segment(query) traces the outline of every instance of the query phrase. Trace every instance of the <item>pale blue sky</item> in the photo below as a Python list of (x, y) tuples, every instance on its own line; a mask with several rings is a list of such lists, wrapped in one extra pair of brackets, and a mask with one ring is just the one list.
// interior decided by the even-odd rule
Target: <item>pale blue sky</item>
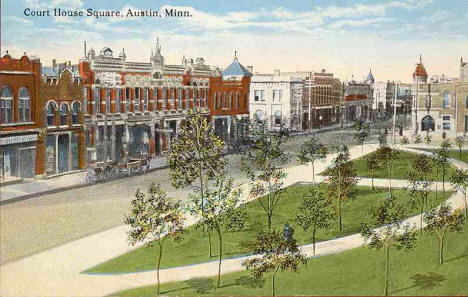
[[(420, 53), (430, 74), (458, 75), (458, 64), (461, 55), (468, 61), (468, 5), (466, 0), (384, 0), (377, 1), (325, 0), (266, 1), (256, 0), (219, 1), (207, 0), (185, 1), (111, 1), (65, 0), (2, 0), (2, 56), (7, 48), (11, 54), (17, 56), (25, 51), (40, 57), (43, 64), (50, 64), (52, 58), (77, 62), (83, 52), (83, 40), (98, 51), (106, 45), (118, 53), (124, 47), (129, 60), (147, 61), (153, 44), (158, 36), (162, 44), (163, 53), (168, 63), (179, 63), (183, 55), (190, 57), (204, 57), (207, 64), (225, 67), (231, 61), (234, 50), (238, 51), (241, 63), (254, 66), (254, 71), (271, 72), (276, 68), (286, 71), (327, 69), (342, 79), (363, 77), (371, 67), (377, 80), (395, 79), (408, 82)], [(167, 7), (190, 10), (194, 17), (188, 19), (154, 18), (110, 18), (96, 19), (92, 17), (71, 18), (55, 17), (28, 17), (24, 15), (25, 8), (40, 9), (50, 9), (55, 7), (79, 9), (108, 9), (125, 11), (129, 8), (163, 10)]]

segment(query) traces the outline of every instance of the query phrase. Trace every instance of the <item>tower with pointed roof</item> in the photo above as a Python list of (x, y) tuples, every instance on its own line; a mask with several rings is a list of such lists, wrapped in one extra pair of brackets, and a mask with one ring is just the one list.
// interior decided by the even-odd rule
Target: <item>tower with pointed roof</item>
[(416, 66), (415, 70), (413, 74), (413, 82), (414, 84), (418, 83), (421, 84), (425, 84), (427, 83), (428, 75), (426, 70), (423, 64), (422, 60), (422, 56), (420, 54), (420, 59), (419, 63), (416, 64)]
[(163, 73), (164, 62), (164, 58), (161, 53), (161, 45), (159, 42), (159, 38), (157, 38), (157, 41), (155, 46), (154, 49), (152, 49), (150, 58), (152, 71), (152, 76), (157, 78), (161, 78)]
[(374, 77), (372, 73), (372, 72), (371, 68), (367, 76), (365, 81), (369, 84), (374, 84)]
[(238, 60), (237, 55), (237, 51), (235, 51), (234, 56), (234, 58), (230, 65), (225, 69), (223, 70), (222, 74), (223, 80), (239, 80), (243, 78), (241, 77), (248, 77), (252, 76), (252, 75), (248, 69), (241, 64)]

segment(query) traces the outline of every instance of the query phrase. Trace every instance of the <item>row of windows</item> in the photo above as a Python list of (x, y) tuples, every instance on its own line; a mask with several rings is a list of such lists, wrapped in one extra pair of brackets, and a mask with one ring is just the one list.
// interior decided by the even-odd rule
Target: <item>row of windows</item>
[(29, 122), (31, 119), (31, 100), (29, 90), (25, 87), (20, 87), (18, 94), (18, 107), (14, 106), (14, 95), (12, 90), (9, 86), (5, 86), (1, 89), (0, 96), (0, 123), (4, 123), (6, 124), (14, 122), (14, 113), (17, 112), (19, 122)]
[[(47, 105), (46, 109), (47, 117), (47, 126), (55, 126), (57, 125), (55, 117), (58, 109), (56, 102), (50, 101)], [(63, 126), (68, 124), (68, 116), (70, 109), (69, 105), (65, 102), (60, 105), (59, 116), (59, 125)], [(79, 114), (81, 111), (81, 104), (75, 101), (72, 105), (71, 110), (71, 124), (79, 124)]]
[[(214, 92), (213, 97), (213, 109), (215, 110), (218, 108), (227, 108), (231, 109), (235, 106), (235, 108), (239, 109), (240, 107), (240, 100), (241, 100), (239, 92), (237, 92), (234, 96), (234, 93), (230, 92), (228, 97), (228, 93), (224, 92), (225, 93), (221, 92), (220, 93)], [(234, 103), (235, 100), (235, 104)]]
[[(115, 94), (115, 112), (117, 113), (130, 111), (130, 105), (132, 102), (134, 111), (148, 111), (149, 89), (135, 88), (133, 94), (135, 95), (131, 99), (131, 88), (126, 88), (124, 89), (116, 89)], [(94, 90), (93, 114), (105, 113), (111, 113), (111, 89), (104, 89), (105, 98), (101, 98), (101, 90), (97, 86)], [(177, 105), (180, 109), (182, 105), (183, 89), (177, 89), (177, 99), (175, 99), (175, 90), (163, 88), (162, 91), (162, 96), (158, 99), (167, 100), (169, 96), (169, 100), (177, 100)], [(206, 92), (203, 90), (199, 92), (197, 90), (193, 90), (193, 97), (199, 99), (198, 107), (207, 106)], [(88, 105), (87, 99), (88, 97), (88, 88), (83, 88), (84, 106)], [(105, 110), (101, 110), (101, 99), (105, 99)], [(154, 88), (153, 93), (153, 98), (158, 98), (157, 94), (158, 90)], [(185, 94), (185, 98), (188, 99), (189, 94), (186, 90)], [(164, 108), (167, 102), (163, 102), (163, 106)], [(156, 111), (156, 105), (152, 108)], [(122, 98), (123, 100), (123, 109), (122, 106)]]
[[(283, 90), (279, 89), (275, 89), (273, 90), (272, 91), (272, 102), (281, 102), (283, 95)], [(254, 101), (256, 102), (260, 101), (264, 101), (266, 100), (265, 95), (265, 90), (254, 90)]]

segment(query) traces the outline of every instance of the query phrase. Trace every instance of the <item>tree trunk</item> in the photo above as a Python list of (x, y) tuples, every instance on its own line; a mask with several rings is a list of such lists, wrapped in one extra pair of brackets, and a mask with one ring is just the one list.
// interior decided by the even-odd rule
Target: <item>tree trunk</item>
[(312, 167), (313, 179), (313, 183), (315, 186), (315, 173), (314, 162), (312, 162)]
[(219, 245), (219, 256), (218, 273), (217, 286), (219, 289), (220, 285), (221, 272), (222, 256), (222, 239), (221, 230), (216, 230), (218, 231)]
[(371, 178), (372, 186), (372, 190), (375, 191), (374, 182), (374, 169), (372, 169), (371, 172)]
[(443, 264), (443, 255), (444, 241), (446, 228), (443, 227), (442, 229), (442, 233), (439, 238), (439, 264)]
[(313, 254), (315, 257), (316, 253), (316, 243), (315, 236), (316, 230), (314, 225), (313, 233), (312, 234), (313, 250)]
[(211, 234), (209, 230), (207, 229), (206, 231), (208, 234), (209, 251), (209, 256), (211, 259), (212, 255), (212, 247), (211, 238)]
[(384, 296), (387, 296), (388, 290), (388, 280), (389, 262), (389, 248), (387, 244), (385, 247), (385, 274), (384, 283)]
[(420, 206), (420, 233), (422, 236), (423, 232), (423, 217), (424, 205), (424, 201), (421, 201)]
[(437, 166), (436, 171), (436, 178), (435, 187), (436, 185), (435, 190), (435, 195), (437, 201), (438, 195), (438, 184), (437, 180), (438, 182), (439, 170)]
[[(200, 164), (199, 167), (199, 179), (200, 185), (201, 203), (201, 207), (203, 214), (204, 212), (204, 185), (203, 174), (202, 169)], [(213, 257), (212, 256), (212, 252), (211, 235), (208, 229), (206, 231), (208, 234), (209, 253), (209, 258)], [(203, 226), (202, 231), (203, 232), (205, 232), (205, 226)]]
[(462, 152), (462, 148), (460, 145), (459, 150), (459, 156), (461, 159)]
[(468, 205), (467, 196), (467, 192), (466, 194), (467, 190), (465, 186), (464, 199), (465, 197), (465, 221), (467, 220), (468, 210)]
[(272, 217), (272, 213), (269, 212), (267, 216), (268, 230), (269, 231), (271, 230), (271, 226), (272, 222), (271, 217)]
[(279, 268), (279, 266), (278, 266), (273, 273), (272, 278), (272, 290), (271, 292), (272, 296), (275, 296), (275, 277), (277, 272)]
[(159, 275), (160, 269), (160, 264), (162, 256), (163, 249), (163, 245), (161, 243), (159, 246), (159, 256), (157, 262), (157, 295), (161, 294), (160, 293), (160, 273)]
[(342, 231), (342, 222), (341, 207), (341, 197), (338, 202), (338, 208), (339, 224), (339, 230)]
[(445, 196), (445, 167), (443, 167), (442, 172), (442, 182), (443, 184), (442, 183), (443, 191), (443, 199)]

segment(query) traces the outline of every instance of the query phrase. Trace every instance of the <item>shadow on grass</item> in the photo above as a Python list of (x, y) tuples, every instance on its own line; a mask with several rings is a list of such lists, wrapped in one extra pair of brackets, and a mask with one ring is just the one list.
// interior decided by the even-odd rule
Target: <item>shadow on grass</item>
[(425, 274), (415, 274), (409, 278), (415, 283), (411, 286), (410, 286), (393, 291), (392, 294), (404, 291), (409, 289), (418, 287), (419, 289), (424, 290), (430, 291), (439, 286), (442, 282), (446, 280), (446, 278), (444, 275), (432, 272), (429, 272)]
[(444, 263), (455, 261), (463, 258), (468, 257), (468, 248), (465, 249), (465, 250), (460, 256), (454, 257), (444, 261)]

